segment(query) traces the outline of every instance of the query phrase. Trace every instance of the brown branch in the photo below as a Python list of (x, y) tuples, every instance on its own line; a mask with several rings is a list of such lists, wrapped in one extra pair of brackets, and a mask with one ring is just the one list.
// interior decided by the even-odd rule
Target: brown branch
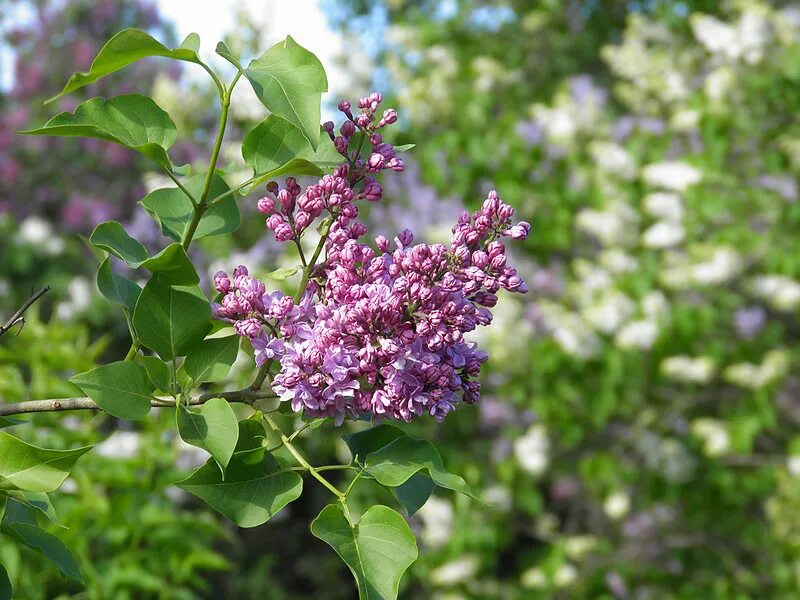
[(24, 312), (34, 303), (52, 288), (48, 285), (42, 289), (35, 293), (8, 319), (4, 325), (0, 326), (0, 337), (4, 334), (19, 322), (24, 322)]
[[(52, 412), (57, 412), (75, 410), (100, 410), (99, 406), (87, 397), (35, 400), (4, 404), (0, 403), (0, 416), (6, 416), (29, 413)], [(259, 391), (245, 389), (241, 390), (215, 393), (211, 392), (198, 395), (189, 399), (189, 405), (201, 405), (213, 398), (222, 398), (232, 402), (253, 405), (258, 399), (278, 398), (273, 392)], [(151, 407), (175, 407), (175, 401), (172, 397), (161, 396), (152, 398)]]

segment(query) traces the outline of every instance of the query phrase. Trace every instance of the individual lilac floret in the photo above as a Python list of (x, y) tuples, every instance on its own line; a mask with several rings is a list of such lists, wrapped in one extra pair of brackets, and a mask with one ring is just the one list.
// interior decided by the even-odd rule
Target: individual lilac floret
[[(299, 303), (277, 291), (268, 293), (263, 283), (250, 275), (245, 267), (237, 267), (231, 277), (217, 272), (213, 282), (223, 298), (213, 306), (214, 317), (233, 323), (238, 334), (250, 338), (258, 365), (279, 363), (271, 385), (282, 401), (290, 402), (293, 410), (314, 417), (333, 417), (337, 423), (360, 414), (407, 421), (427, 413), (439, 421), (461, 402), (474, 403), (480, 398), (479, 370), (487, 355), (464, 335), (491, 322), (498, 291), (527, 292), (527, 285), (508, 263), (502, 238), (525, 239), (531, 228), (527, 222), (512, 223), (514, 210), (491, 191), (479, 211), (460, 215), (450, 244), (413, 244), (413, 234), (405, 229), (394, 238), (394, 249), (385, 237), (377, 236), (374, 247), (362, 241), (368, 230), (358, 218), (357, 200), (378, 201), (383, 189), (373, 176), (384, 170), (402, 171), (403, 163), (377, 130), (397, 121), (396, 111), (387, 108), (376, 122), (381, 96), (377, 92), (358, 100), (359, 115), (353, 115), (348, 100), (338, 105), (347, 118), (336, 137), (332, 122), (324, 125), (345, 162), (304, 191), (291, 177), (282, 189), (273, 181), (267, 187), (269, 195), (258, 201), (258, 210), (268, 216), (267, 225), (280, 241), (298, 239), (317, 218), (328, 217), (324, 255), (319, 258)], [(366, 161), (350, 143), (361, 129), (372, 148)]]

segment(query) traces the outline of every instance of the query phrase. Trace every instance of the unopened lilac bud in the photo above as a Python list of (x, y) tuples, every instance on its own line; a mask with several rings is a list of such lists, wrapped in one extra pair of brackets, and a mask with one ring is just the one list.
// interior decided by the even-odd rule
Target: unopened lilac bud
[(512, 239), (523, 240), (527, 238), (530, 230), (530, 224), (524, 221), (522, 221), (502, 233), (511, 237)]
[(351, 104), (349, 100), (341, 100), (338, 105), (338, 110), (344, 113), (346, 113), (351, 110)]
[(348, 120), (343, 123), (340, 128), (340, 134), (346, 138), (350, 138), (355, 133), (356, 129), (355, 125), (352, 121)]
[(266, 188), (270, 193), (275, 194), (277, 193), (279, 189), (279, 184), (275, 181), (270, 181), (266, 184)]
[(398, 116), (397, 112), (393, 109), (388, 109), (384, 111), (383, 116), (381, 120), (381, 124), (385, 125), (396, 123)]
[(383, 191), (382, 186), (373, 179), (365, 180), (364, 186), (360, 194), (367, 200), (373, 202), (381, 200)]
[(280, 225), (284, 224), (284, 220), (282, 215), (275, 213), (268, 218), (266, 222), (267, 227), (271, 230), (277, 229)]
[(372, 123), (372, 118), (367, 114), (362, 113), (357, 116), (355, 120), (356, 124), (363, 129), (365, 129)]
[(405, 229), (398, 234), (394, 241), (398, 247), (402, 249), (410, 245), (413, 241), (413, 233), (409, 229)]
[(370, 136), (370, 142), (372, 146), (377, 146), (381, 144), (382, 142), (382, 136), (379, 134), (375, 133)]
[(501, 203), (501, 204), (498, 210), (498, 215), (502, 221), (511, 218), (514, 213), (513, 207), (507, 204)]
[(303, 229), (307, 228), (310, 223), (312, 219), (310, 214), (304, 211), (299, 211), (295, 216), (295, 223), (298, 228)]
[(267, 196), (266, 196), (259, 199), (257, 205), (257, 210), (263, 214), (269, 215), (273, 213), (275, 208), (273, 199)]
[(381, 252), (388, 252), (389, 245), (389, 241), (386, 237), (382, 235), (378, 235), (375, 239), (376, 245)]
[(230, 289), (231, 283), (230, 279), (226, 273), (222, 271), (218, 271), (214, 276), (214, 285), (216, 290), (221, 293), (226, 294)]
[(233, 278), (236, 279), (243, 276), (248, 276), (249, 272), (246, 266), (242, 265), (240, 265), (233, 269)]
[(234, 324), (234, 328), (239, 335), (248, 337), (252, 339), (257, 337), (261, 329), (261, 324), (255, 319), (247, 319), (245, 320), (238, 321)]
[(376, 172), (382, 169), (385, 163), (385, 158), (382, 154), (378, 153), (373, 153), (370, 157), (367, 164), (369, 169)]
[(334, 138), (334, 146), (339, 153), (346, 156), (349, 144), (348, 139), (342, 136), (338, 136)]
[(333, 122), (331, 121), (326, 121), (322, 126), (325, 131), (329, 133), (333, 131), (335, 126)]

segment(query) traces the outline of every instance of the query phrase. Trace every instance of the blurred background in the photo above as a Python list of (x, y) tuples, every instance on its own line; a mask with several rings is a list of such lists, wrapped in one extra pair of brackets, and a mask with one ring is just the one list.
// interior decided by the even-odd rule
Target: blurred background
[[(800, 3), (759, 1), (485, 0), (248, 0), (207, 3), (188, 0), (0, 0), (0, 315), (9, 315), (34, 289), (49, 283), (55, 288), (29, 314), (23, 331), (0, 342), (0, 401), (76, 395), (66, 377), (122, 356), (128, 346), (127, 326), (94, 287), (95, 259), (81, 239), (102, 220), (119, 219), (145, 244), (162, 244), (159, 231), (136, 202), (148, 191), (167, 184), (131, 152), (102, 142), (14, 136), (88, 97), (131, 92), (151, 94), (179, 125), (176, 164), (206, 161), (218, 108), (202, 70), (158, 60), (144, 61), (46, 109), (42, 105), (75, 70), (85, 70), (105, 39), (124, 27), (141, 27), (169, 45), (196, 30), (203, 40), (201, 55), (223, 71), (226, 64), (211, 52), (219, 38), (248, 59), (289, 34), (322, 58), (331, 83), (323, 113), (333, 118), (337, 100), (379, 89), (400, 114), (396, 143), (416, 143), (405, 173), (384, 178), (388, 193), (367, 217), (373, 228), (390, 234), (408, 226), (427, 242), (445, 239), (460, 210), (477, 208), (492, 187), (534, 226), (529, 240), (514, 247), (516, 264), (531, 286), (529, 295), (501, 300), (493, 326), (477, 337), (492, 357), (483, 373), (483, 401), (450, 414), (444, 424), (416, 423), (412, 433), (436, 441), (450, 470), (462, 474), (491, 506), (444, 494), (433, 497), (410, 521), (419, 538), (422, 555), (403, 580), (403, 599), (653, 598), (800, 598), (800, 225)], [(197, 449), (178, 443), (168, 410), (138, 424), (90, 414), (40, 415), (14, 433), (53, 447), (97, 443), (54, 499), (67, 529), (53, 530), (78, 555), (88, 583), (84, 591), (61, 578), (53, 568), (0, 537), (0, 554), (22, 599), (349, 599), (355, 597), (349, 574), (329, 547), (309, 534), (308, 523), (328, 499), (316, 486), (265, 526), (241, 531), (171, 485), (206, 458)], [(230, 239), (200, 240), (193, 257), (205, 275), (243, 263), (264, 272), (289, 261), (267, 234), (252, 197), (242, 199), (243, 227)], [(242, 168), (237, 142), (265, 114), (243, 84), (233, 103), (233, 123), (223, 155), (231, 174)], [(304, 448), (319, 464), (348, 457), (331, 425), (304, 436)], [(230, 375), (230, 386), (245, 384), (252, 367), (243, 354)], [(354, 502), (393, 502), (380, 489), (364, 486)]]

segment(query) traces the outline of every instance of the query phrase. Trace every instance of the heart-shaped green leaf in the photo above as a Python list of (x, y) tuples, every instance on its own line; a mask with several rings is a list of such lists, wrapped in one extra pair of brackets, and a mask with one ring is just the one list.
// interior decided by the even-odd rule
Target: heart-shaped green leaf
[(148, 259), (147, 249), (139, 242), (130, 236), (119, 222), (113, 221), (106, 221), (97, 225), (89, 238), (91, 244), (116, 256), (121, 259), (131, 268), (137, 268)]
[[(191, 199), (179, 188), (162, 188), (153, 191), (139, 202), (159, 224), (164, 234), (177, 241), (182, 241), (193, 217), (194, 207)], [(194, 234), (194, 239), (236, 231), (240, 224), (240, 215), (234, 195), (230, 195), (210, 206), (204, 213)], [(195, 199), (199, 202), (206, 174), (201, 173), (185, 179), (184, 186)], [(219, 174), (215, 173), (212, 179), (207, 198), (212, 199), (229, 191), (229, 186)]]
[(201, 498), (213, 508), (241, 527), (253, 527), (263, 524), (286, 505), (299, 497), (302, 491), (302, 479), (299, 474), (293, 471), (281, 471), (274, 459), (265, 453), (265, 448), (259, 447), (253, 449), (235, 452), (231, 458), (225, 471), (225, 480), (215, 462), (211, 460), (197, 470), (188, 478), (176, 484), (183, 489)]
[(205, 450), (210, 453), (224, 471), (233, 455), (238, 439), (239, 430), (237, 418), (230, 405), (227, 401), (221, 398), (214, 398), (204, 403), (198, 411), (183, 407), (177, 411), (177, 427), (182, 439), (187, 443)]
[(233, 363), (238, 355), (239, 335), (233, 335), (219, 338), (212, 338), (204, 340), (194, 347), (187, 355), (182, 368), (196, 385), (204, 382), (221, 380), (227, 376)]
[(400, 579), (409, 566), (417, 559), (418, 551), (414, 536), (403, 517), (388, 507), (380, 505), (373, 506), (363, 515), (358, 523), (351, 525), (339, 505), (332, 504), (325, 507), (311, 525), (311, 533), (330, 545), (349, 567), (357, 582), (360, 600), (393, 600), (397, 598)]
[(160, 280), (166, 283), (177, 285), (193, 285), (199, 283), (199, 278), (191, 261), (180, 243), (173, 243), (154, 256), (142, 262), (140, 266), (158, 275)]
[(246, 134), (242, 144), (242, 155), (246, 164), (252, 168), (257, 180), (251, 185), (256, 186), (270, 179), (286, 173), (298, 175), (320, 175), (336, 167), (343, 159), (326, 135), (321, 141), (315, 151), (302, 132), (286, 120), (273, 114), (269, 116), (253, 129)]
[(196, 344), (202, 340), (211, 328), (210, 305), (197, 286), (177, 286), (167, 284), (157, 276), (153, 276), (143, 289), (136, 304), (133, 315), (133, 326), (141, 343), (159, 354), (161, 358), (168, 361), (177, 356), (182, 356)]
[(408, 516), (412, 516), (427, 502), (436, 486), (432, 479), (421, 472), (417, 472), (404, 482), (398, 486), (392, 488), (392, 492), (405, 511)]
[(171, 163), (166, 152), (176, 140), (177, 129), (169, 115), (148, 97), (137, 94), (129, 94), (107, 99), (99, 97), (91, 99), (79, 105), (73, 113), (62, 112), (48, 121), (40, 128), (18, 132), (27, 135), (41, 135), (75, 137), (92, 137), (114, 142), (132, 149), (167, 169), (171, 169)]
[(142, 418), (150, 411), (152, 398), (155, 388), (148, 375), (144, 366), (130, 361), (117, 361), (71, 377), (70, 381), (79, 387), (104, 411), (119, 418), (134, 420)]
[(406, 436), (401, 436), (382, 448), (367, 455), (365, 462), (365, 470), (384, 486), (395, 487), (401, 485), (410, 479), (417, 472), (425, 470), (436, 485), (457, 491), (478, 500), (472, 493), (465, 481), (460, 477), (446, 471), (438, 451), (429, 441), (416, 439)]
[(143, 31), (131, 28), (116, 33), (102, 48), (92, 63), (89, 72), (73, 74), (61, 92), (46, 102), (51, 102), (73, 91), (81, 88), (101, 78), (125, 67), (143, 58), (154, 56), (160, 56), (199, 64), (200, 60), (197, 54), (199, 46), (199, 37), (193, 33), (189, 35), (179, 47), (173, 50), (168, 48)]
[(166, 363), (157, 357), (153, 356), (143, 356), (141, 359), (151, 383), (154, 385), (156, 390), (160, 390), (165, 392), (169, 391), (172, 380), (170, 368)]
[(222, 57), (232, 64), (240, 71), (244, 71), (243, 67), (241, 66), (240, 62), (232, 53), (228, 47), (224, 42), (220, 41), (217, 45), (215, 49), (215, 53)]
[(76, 560), (71, 551), (56, 537), (38, 527), (32, 509), (13, 500), (9, 500), (6, 512), (0, 525), (0, 531), (41, 554), (53, 562), (63, 574), (83, 584), (83, 578)]
[(319, 142), (320, 133), (321, 95), (329, 87), (323, 66), (315, 55), (295, 42), (290, 35), (284, 41), (277, 44), (268, 50), (260, 57), (252, 61), (244, 72), (260, 101), (274, 114), (284, 118), (299, 129), (315, 150)]
[(89, 451), (92, 447), (86, 447), (70, 450), (54, 450), (42, 448), (28, 444), (4, 432), (0, 432), (0, 490), (23, 490), (35, 492), (47, 492), (57, 490), (66, 479), (79, 457)]
[(111, 301), (121, 305), (132, 311), (142, 289), (134, 282), (114, 272), (111, 268), (109, 258), (106, 258), (101, 265), (97, 274), (97, 285), (99, 290), (104, 297)]

